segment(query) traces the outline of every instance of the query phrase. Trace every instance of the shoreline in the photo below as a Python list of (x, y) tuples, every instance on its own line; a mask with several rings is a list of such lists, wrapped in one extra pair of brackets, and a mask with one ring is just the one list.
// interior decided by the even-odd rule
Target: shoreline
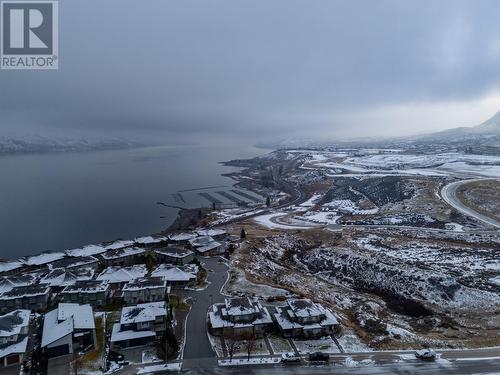
[[(185, 208), (178, 206), (167, 205), (161, 202), (155, 202), (177, 210), (176, 216), (168, 226), (157, 232), (142, 234), (134, 236), (134, 238), (128, 238), (120, 237), (113, 240), (106, 240), (99, 243), (95, 246), (106, 246), (117, 241), (133, 241), (138, 238), (150, 236), (167, 236), (172, 233), (184, 231), (197, 227), (202, 220), (206, 219), (213, 209), (208, 207), (203, 207)], [(245, 168), (244, 166), (238, 166), (230, 164), (238, 161), (236, 160), (231, 160), (218, 163), (230, 167), (239, 167), (241, 170), (219, 174), (232, 180), (231, 187), (238, 187), (252, 192), (259, 195), (257, 189), (258, 184), (252, 179), (239, 179), (238, 176), (241, 176)], [(7, 264), (17, 262), (23, 259), (27, 259), (44, 254), (55, 254), (62, 253), (66, 254), (71, 251), (77, 249), (81, 249), (95, 244), (88, 243), (71, 249), (41, 251), (15, 258), (0, 258), (0, 264)], [(191, 190), (199, 190), (197, 189), (188, 189)]]

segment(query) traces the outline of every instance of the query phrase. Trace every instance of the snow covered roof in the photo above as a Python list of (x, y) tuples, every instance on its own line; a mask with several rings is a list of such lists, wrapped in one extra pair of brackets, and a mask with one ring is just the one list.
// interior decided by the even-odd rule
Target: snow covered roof
[[(284, 329), (297, 327), (298, 326), (307, 329), (330, 325), (334, 325), (338, 324), (338, 320), (332, 312), (321, 305), (313, 302), (308, 299), (290, 299), (286, 301), (288, 306), (277, 308), (277, 313), (275, 316), (277, 321)], [(301, 323), (300, 321), (296, 322), (296, 318), (317, 318), (317, 320), (308, 324)]]
[(152, 337), (157, 336), (155, 332), (151, 330), (142, 330), (138, 331), (132, 330), (121, 330), (121, 326), (120, 323), (115, 323), (113, 326), (110, 342), (116, 342), (134, 339), (148, 337)]
[(50, 263), (51, 268), (69, 268), (78, 267), (91, 264), (98, 262), (98, 259), (92, 256), (77, 256), (75, 257), (71, 256), (67, 256), (63, 258)]
[(162, 248), (153, 250), (157, 253), (164, 255), (175, 258), (183, 258), (193, 254), (194, 253), (190, 250), (185, 248), (173, 247), (164, 247)]
[(21, 286), (25, 286), (33, 284), (36, 278), (34, 274), (26, 274), (11, 276), (0, 277), (0, 294), (11, 290), (15, 287)]
[(8, 337), (20, 334), (23, 327), (28, 327), (29, 323), (31, 311), (29, 310), (16, 310), (7, 314), (0, 316), (0, 337)]
[(94, 274), (94, 268), (90, 267), (82, 268), (66, 269), (62, 268), (58, 268), (54, 269), (41, 279), (41, 283), (46, 283), (53, 287), (64, 287), (75, 284), (78, 280), (89, 280), (93, 278)]
[(143, 237), (139, 237), (134, 240), (135, 243), (144, 245), (157, 243), (162, 242), (167, 240), (167, 237), (161, 236), (157, 237), (149, 236), (145, 236)]
[(37, 255), (24, 258), (21, 258), (20, 261), (29, 266), (33, 266), (44, 265), (46, 264), (63, 258), (66, 254), (62, 252), (46, 252), (48, 253), (44, 253)]
[(31, 285), (15, 287), (9, 291), (5, 292), (0, 295), (0, 299), (5, 300), (10, 299), (14, 299), (22, 297), (26, 297), (42, 295), (47, 295), (50, 289), (48, 284), (37, 284), (35, 285)]
[(225, 309), (228, 315), (245, 315), (252, 314), (258, 312), (258, 310), (254, 303), (247, 297), (238, 297), (234, 298), (225, 298)]
[(189, 243), (194, 247), (199, 247), (204, 246), (211, 242), (212, 242), (216, 241), (210, 236), (202, 236), (189, 240)]
[(115, 259), (130, 256), (141, 254), (145, 252), (145, 250), (141, 248), (137, 247), (127, 247), (125, 248), (111, 249), (100, 255), (105, 259)]
[(91, 329), (95, 329), (95, 325), (93, 311), (91, 305), (82, 305), (71, 303), (59, 303), (58, 308), (55, 309), (45, 314), (41, 346), (44, 347), (68, 335), (73, 333), (74, 329), (83, 329), (87, 330)]
[(109, 286), (107, 281), (97, 280), (80, 280), (82, 281), (77, 281), (72, 285), (67, 286), (63, 289), (62, 293), (92, 293), (105, 292)]
[(106, 268), (102, 273), (98, 275), (97, 280), (105, 280), (111, 283), (118, 283), (127, 282), (139, 278), (143, 277), (147, 274), (147, 270), (145, 265), (133, 265), (135, 266), (125, 267), (115, 266)]
[(24, 264), (19, 261), (1, 261), (0, 264), (0, 273), (7, 272), (17, 269), (23, 266), (23, 265)]
[(173, 234), (168, 237), (170, 240), (178, 242), (179, 241), (188, 241), (197, 237), (197, 235), (192, 233), (180, 233), (176, 234)]
[(72, 334), (73, 330), (73, 320), (74, 319), (70, 318), (61, 322), (58, 321), (58, 311), (59, 310), (55, 309), (45, 314), (44, 319), (43, 330), (42, 337), (41, 346), (44, 347), (70, 334)]
[(74, 303), (59, 303), (57, 310), (58, 312), (58, 320), (61, 321), (73, 318), (73, 324), (75, 329), (95, 329), (95, 323), (93, 311), (92, 307), (88, 304), (81, 305)]
[(187, 282), (193, 280), (197, 278), (198, 268), (196, 265), (187, 265), (178, 267), (173, 265), (167, 264), (161, 264), (152, 272), (152, 276), (157, 277), (161, 277), (168, 282), (177, 281), (183, 281)]
[[(272, 319), (268, 310), (257, 301), (251, 300), (248, 298), (234, 298), (230, 299), (226, 299), (226, 304), (214, 304), (209, 311), (208, 315), (212, 328), (235, 327), (249, 327), (253, 325), (272, 324)], [(234, 322), (231, 316), (242, 315), (250, 315), (250, 320)], [(232, 309), (230, 315), (228, 308)]]
[(120, 240), (113, 242), (105, 246), (105, 249), (108, 250), (118, 249), (131, 246), (134, 244), (134, 241), (128, 240)]
[(166, 316), (167, 312), (165, 302), (154, 302), (150, 303), (139, 304), (132, 306), (123, 307), (121, 315), (120, 324), (129, 324), (142, 322), (153, 321), (160, 316)]
[(213, 242), (210, 242), (204, 246), (198, 247), (196, 250), (201, 253), (202, 253), (218, 248), (222, 246), (222, 244), (216, 241), (211, 241)]
[(22, 340), (10, 345), (1, 345), (0, 348), (0, 358), (3, 358), (13, 354), (20, 354), (25, 353), (27, 349), (28, 337), (26, 337), (22, 339)]
[(88, 245), (80, 249), (77, 249), (67, 250), (66, 253), (69, 256), (75, 256), (73, 257), (82, 256), (88, 256), (97, 255), (102, 253), (106, 251), (106, 250), (103, 246), (97, 245)]
[(324, 314), (325, 309), (321, 305), (313, 303), (310, 299), (287, 299), (287, 303), (295, 316), (305, 318), (303, 317), (319, 316)]
[(159, 277), (143, 277), (145, 278), (140, 278), (133, 280), (129, 282), (123, 287), (122, 291), (134, 291), (146, 289), (162, 288), (166, 288), (166, 282), (163, 278)]
[(226, 231), (221, 229), (204, 229), (196, 231), (198, 235), (203, 236), (218, 236), (226, 234)]

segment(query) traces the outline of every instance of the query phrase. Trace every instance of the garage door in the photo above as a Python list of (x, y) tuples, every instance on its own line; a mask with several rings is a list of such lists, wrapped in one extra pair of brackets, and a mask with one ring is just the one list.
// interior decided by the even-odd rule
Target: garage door
[(69, 354), (69, 345), (67, 344), (63, 345), (49, 348), (47, 350), (47, 354), (49, 358), (65, 355)]

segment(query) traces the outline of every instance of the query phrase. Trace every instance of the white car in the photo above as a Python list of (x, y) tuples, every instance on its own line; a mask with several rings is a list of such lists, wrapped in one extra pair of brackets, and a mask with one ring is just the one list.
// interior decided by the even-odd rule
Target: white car
[(287, 353), (283, 353), (281, 356), (281, 362), (285, 363), (289, 363), (300, 362), (301, 358), (293, 352), (289, 352)]
[(421, 350), (417, 350), (415, 353), (416, 358), (423, 360), (435, 360), (436, 356), (436, 353), (431, 349), (423, 349)]

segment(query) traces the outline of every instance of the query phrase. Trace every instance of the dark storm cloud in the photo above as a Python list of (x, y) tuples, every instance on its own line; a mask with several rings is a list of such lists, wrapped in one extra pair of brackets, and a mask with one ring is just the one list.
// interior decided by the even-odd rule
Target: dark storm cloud
[[(419, 108), (423, 111), (430, 105), (477, 102), (496, 94), (500, 84), (500, 30), (498, 26), (499, 1), (290, 1), (244, 1), (86, 0), (60, 2), (60, 70), (55, 72), (0, 72), (0, 122), (5, 132), (18, 131), (35, 133), (113, 135), (171, 140), (224, 135), (257, 138), (267, 136), (318, 134), (364, 135), (380, 132), (410, 132), (418, 131), (418, 125), (408, 122), (402, 131), (400, 120), (405, 117), (405, 108)], [(383, 120), (386, 109), (390, 118), (391, 108), (401, 108), (393, 121)], [(379, 127), (367, 125), (374, 111)], [(440, 111), (444, 126), (455, 126), (446, 122), (446, 112)]]

